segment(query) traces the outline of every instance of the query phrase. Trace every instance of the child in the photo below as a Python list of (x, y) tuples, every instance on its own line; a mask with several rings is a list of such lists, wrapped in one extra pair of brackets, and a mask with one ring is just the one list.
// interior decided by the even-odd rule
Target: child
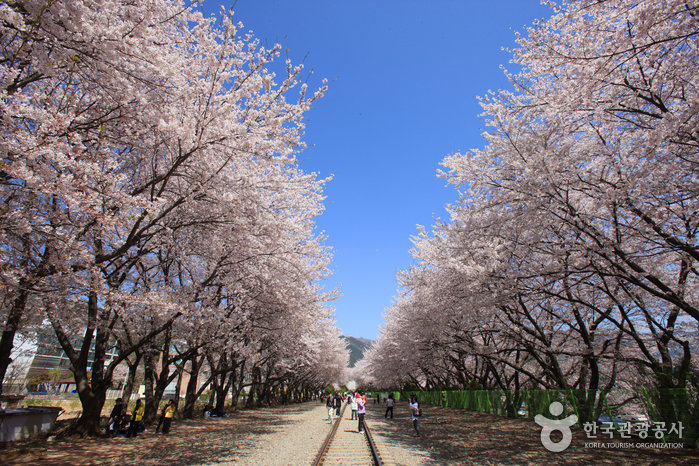
[(140, 398), (136, 403), (131, 416), (129, 428), (126, 437), (129, 438), (132, 436), (137, 437), (139, 427), (144, 413), (145, 407)]
[(163, 434), (168, 434), (171, 426), (172, 419), (173, 419), (176, 408), (174, 400), (169, 400), (166, 406), (163, 411)]
[(358, 406), (357, 399), (359, 399), (355, 396), (351, 396), (351, 412), (352, 416), (351, 420), (358, 420)]

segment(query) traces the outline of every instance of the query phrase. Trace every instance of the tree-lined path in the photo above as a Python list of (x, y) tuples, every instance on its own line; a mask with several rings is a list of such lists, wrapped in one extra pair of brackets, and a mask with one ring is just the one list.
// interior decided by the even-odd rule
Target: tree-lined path
[[(325, 407), (319, 403), (310, 402), (298, 405), (241, 411), (219, 420), (200, 419), (175, 422), (169, 436), (145, 432), (135, 439), (114, 439), (110, 440), (78, 439), (55, 442), (21, 452), (18, 445), (0, 453), (1, 464), (34, 465), (164, 465), (180, 464), (195, 465), (279, 466), (311, 464), (330, 428)], [(407, 403), (398, 402), (393, 420), (383, 418), (384, 406), (370, 403), (367, 407), (367, 419), (383, 460), (388, 464), (403, 466), (472, 465), (538, 465), (591, 464), (678, 465), (699, 464), (699, 451), (686, 449), (673, 450), (608, 449), (603, 451), (585, 447), (585, 434), (579, 429), (574, 429), (572, 445), (562, 453), (550, 453), (540, 443), (540, 428), (530, 420), (504, 418), (494, 415), (425, 405), (421, 428), (422, 438), (414, 438)], [(348, 431), (357, 430), (357, 421), (344, 420), (340, 428)]]
[[(315, 228), (315, 218), (322, 213), (324, 180), (299, 168), (296, 156), (304, 147), (305, 112), (326, 92), (325, 84), (309, 90), (302, 65), (277, 65), (282, 53), (281, 44), (264, 44), (238, 29), (231, 12), (206, 18), (195, 5), (176, 0), (98, 2), (25, 0), (0, 4), (0, 113), (2, 117), (0, 208), (0, 393), (20, 336), (40, 343), (49, 354), (65, 355), (61, 371), (74, 377), (83, 415), (72, 427), (76, 435), (99, 435), (99, 420), (109, 389), (124, 379), (123, 399), (129, 399), (138, 371), (145, 387), (145, 422), (152, 422), (167, 385), (175, 382), (183, 399), (182, 416), (191, 418), (195, 402), (206, 388), (215, 393), (217, 407), (223, 407), (227, 395), (237, 400), (243, 389), (261, 403), (306, 398), (339, 378), (349, 359), (328, 303), (336, 293), (321, 287), (333, 254)], [(25, 379), (15, 381), (23, 390)]]
[[(20, 0), (0, 3), (0, 395), (31, 390), (44, 380), (72, 376), (81, 413), (65, 436), (102, 437), (101, 415), (117, 394), (129, 402), (137, 391), (145, 400), (144, 423), (152, 426), (166, 391), (181, 402), (173, 436), (156, 438), (150, 432), (134, 441), (60, 440), (15, 460), (80, 463), (307, 464), (327, 428), (322, 406), (288, 404), (352, 385), (371, 391), (471, 391), (503, 392), (509, 414), (536, 407), (516, 393), (542, 390), (553, 415), (553, 400), (568, 398), (581, 425), (599, 421), (601, 415), (647, 417), (658, 425), (684, 423), (682, 441), (694, 445), (699, 437), (699, 80), (699, 0), (587, 0), (545, 1), (551, 13), (518, 35), (505, 88), (482, 96), (485, 145), (444, 157), (437, 175), (460, 191), (444, 217), (412, 236), (411, 265), (398, 273), (398, 294), (384, 311), (385, 325), (366, 357), (352, 369), (333, 303), (342, 291), (326, 284), (334, 271), (332, 246), (317, 220), (326, 209), (325, 187), (333, 177), (304, 168), (308, 114), (328, 91), (327, 80), (318, 81), (278, 43), (257, 38), (236, 21), (232, 8), (210, 17), (196, 0)], [(426, 437), (412, 440), (407, 411), (398, 406), (394, 422), (375, 419), (386, 453), (395, 464), (673, 463), (696, 460), (693, 452), (589, 447), (576, 430), (575, 445), (555, 456), (540, 448), (540, 429), (528, 421), (429, 408), (422, 423)], [(372, 83), (352, 96), (357, 100), (386, 77), (410, 77), (412, 86), (384, 118), (413, 136), (395, 117), (404, 112), (422, 120), (442, 114), (411, 107), (416, 81), (430, 100), (454, 91), (438, 77), (463, 74), (447, 68), (423, 44), (392, 46), (352, 23), (352, 35), (372, 39), (370, 47), (383, 52), (379, 67), (333, 51), (356, 68), (372, 70)], [(423, 191), (395, 168), (411, 165), (404, 157), (393, 165), (358, 163), (363, 185), (390, 186), (370, 181), (369, 172), (405, 181), (397, 195)], [(244, 411), (219, 421), (198, 420), (200, 401), (220, 410), (243, 398), (247, 407), (284, 406)], [(17, 367), (19, 342), (35, 342), (32, 364), (47, 354), (58, 367), (34, 366), (34, 375)], [(435, 73), (426, 81), (387, 60), (399, 47), (416, 56), (395, 62)], [(357, 253), (365, 243), (378, 257), (381, 248), (359, 235), (342, 253)], [(338, 124), (364, 152), (366, 129), (351, 131), (345, 120)], [(363, 230), (378, 230), (376, 221), (354, 202)], [(375, 126), (389, 152), (401, 153), (394, 139)], [(383, 104), (368, 99), (351, 113), (373, 112)], [(414, 37), (438, 36), (443, 27), (420, 27)], [(612, 390), (634, 392), (632, 397), (614, 400)], [(452, 57), (478, 63), (470, 54), (450, 53)], [(367, 323), (360, 305), (352, 321)], [(416, 136), (438, 139), (425, 126)], [(423, 56), (431, 66), (415, 66)]]

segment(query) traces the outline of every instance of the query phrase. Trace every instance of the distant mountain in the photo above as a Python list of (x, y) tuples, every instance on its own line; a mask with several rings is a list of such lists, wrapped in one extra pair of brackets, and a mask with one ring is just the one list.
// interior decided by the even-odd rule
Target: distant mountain
[(374, 342), (375, 341), (364, 338), (357, 338), (350, 336), (342, 336), (348, 343), (348, 348), (350, 351), (350, 357), (349, 366), (350, 368), (354, 367), (355, 363), (363, 358), (364, 352), (369, 349), (370, 349)]
[[(357, 338), (355, 338), (359, 341), (370, 346), (373, 345), (374, 341), (372, 340), (361, 337)], [(353, 338), (355, 337), (351, 337), (349, 338)]]

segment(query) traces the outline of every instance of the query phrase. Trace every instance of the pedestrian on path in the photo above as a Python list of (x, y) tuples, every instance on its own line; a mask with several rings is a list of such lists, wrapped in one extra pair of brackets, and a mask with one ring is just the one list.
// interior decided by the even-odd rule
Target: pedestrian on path
[(358, 399), (356, 395), (351, 397), (351, 402), (350, 400), (351, 406), (351, 412), (352, 416), (351, 420), (358, 420)]
[(416, 434), (415, 436), (419, 437), (420, 435), (418, 421), (419, 423), (419, 418), (421, 414), (421, 409), (418, 400), (417, 396), (413, 393), (410, 400), (410, 406), (413, 424)]
[(338, 391), (335, 395), (334, 399), (335, 415), (339, 418), (341, 413), (342, 399)]
[(134, 438), (137, 437), (138, 432), (142, 418), (144, 413), (145, 407), (141, 400), (138, 399), (134, 408), (131, 415), (129, 428), (126, 437), (129, 438), (133, 436)]
[(359, 391), (357, 399), (358, 411), (358, 433), (364, 433), (364, 419), (365, 413), (366, 401), (363, 397), (361, 391)]
[(383, 417), (387, 418), (389, 413), (390, 413), (390, 418), (393, 419), (393, 409), (395, 401), (394, 399), (394, 395), (391, 393), (386, 401), (386, 409), (385, 416)]
[(334, 403), (333, 398), (329, 393), (326, 399), (326, 408), (328, 409), (328, 413), (329, 421), (332, 423), (334, 420)]
[(445, 408), (447, 407), (447, 396), (445, 391), (442, 391), (441, 394), (442, 403), (442, 407)]

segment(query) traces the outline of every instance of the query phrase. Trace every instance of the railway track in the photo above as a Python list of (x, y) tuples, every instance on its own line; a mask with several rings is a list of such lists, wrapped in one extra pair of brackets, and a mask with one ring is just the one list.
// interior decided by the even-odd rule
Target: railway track
[(382, 466), (381, 459), (373, 441), (370, 430), (365, 417), (364, 434), (358, 434), (358, 420), (351, 420), (351, 410), (346, 410), (347, 404), (343, 403), (341, 414), (334, 424), (312, 466), (351, 465), (369, 465)]

